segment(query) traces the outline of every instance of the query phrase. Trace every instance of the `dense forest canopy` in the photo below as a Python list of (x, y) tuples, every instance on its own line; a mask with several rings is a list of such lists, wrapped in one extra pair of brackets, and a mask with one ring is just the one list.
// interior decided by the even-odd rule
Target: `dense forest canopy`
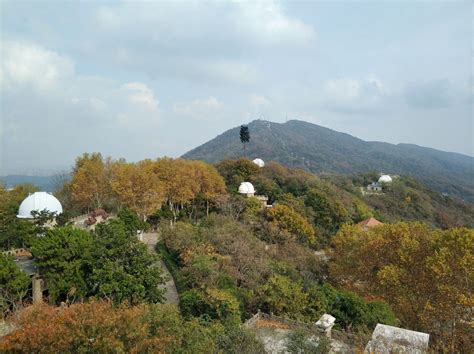
[[(56, 226), (48, 229), (42, 217), (31, 222), (14, 217), (23, 198), (36, 189), (25, 184), (10, 190), (0, 187), (0, 247), (4, 250), (23, 247), (30, 250), (48, 287), (48, 305), (20, 310), (28, 301), (31, 285), (10, 256), (1, 256), (0, 263), (8, 272), (0, 271), (1, 305), (4, 317), (14, 319), (17, 312), (24, 313), (14, 322), (23, 329), (7, 335), (0, 346), (3, 351), (15, 351), (23, 345), (30, 351), (52, 351), (55, 345), (63, 351), (101, 350), (108, 341), (118, 350), (175, 352), (179, 347), (194, 352), (206, 352), (205, 348), (227, 352), (262, 352), (262, 346), (251, 333), (241, 328), (241, 324), (259, 310), (314, 324), (324, 312), (336, 316), (336, 328), (361, 338), (360, 345), (378, 322), (431, 333), (432, 348), (446, 352), (471, 350), (473, 339), (468, 324), (472, 303), (474, 256), (474, 211), (472, 206), (432, 191), (410, 177), (400, 176), (377, 194), (364, 194), (360, 189), (378, 177), (373, 173), (346, 176), (328, 175), (321, 177), (300, 169), (291, 169), (270, 161), (262, 169), (247, 159), (225, 160), (213, 165), (200, 161), (164, 158), (133, 163), (103, 157), (98, 152), (78, 157), (69, 180), (56, 193), (66, 212), (56, 217)], [(136, 236), (141, 229), (160, 235), (156, 251), (171, 272), (179, 294), (179, 306), (162, 305), (164, 279), (158, 259)], [(71, 225), (71, 217), (98, 209), (104, 208), (112, 217), (90, 229), (80, 229)], [(272, 208), (264, 207), (261, 200), (239, 194), (238, 187), (244, 181), (253, 183), (258, 195), (267, 196)], [(365, 230), (356, 223), (375, 216), (383, 225)], [(97, 341), (88, 343), (89, 328), (97, 328)], [(45, 321), (55, 321), (50, 334), (41, 329)], [(87, 326), (77, 325), (86, 320)], [(77, 341), (66, 339), (73, 335)], [(54, 306), (65, 304), (63, 309)]]

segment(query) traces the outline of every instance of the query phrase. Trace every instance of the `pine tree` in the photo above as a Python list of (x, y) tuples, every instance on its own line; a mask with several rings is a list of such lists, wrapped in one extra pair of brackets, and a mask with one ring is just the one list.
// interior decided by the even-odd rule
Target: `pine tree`
[(240, 139), (243, 145), (244, 151), (245, 153), (246, 147), (246, 145), (244, 145), (250, 141), (250, 135), (248, 126), (244, 125), (242, 125), (240, 129)]

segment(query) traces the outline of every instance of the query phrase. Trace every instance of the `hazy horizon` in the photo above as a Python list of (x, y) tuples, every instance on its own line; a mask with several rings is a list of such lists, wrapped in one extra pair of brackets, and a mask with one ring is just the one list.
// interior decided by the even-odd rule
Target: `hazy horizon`
[(259, 118), (281, 123), (293, 119), (304, 120), (369, 141), (412, 144), (474, 156), (472, 30), (472, 2), (316, 2), (263, 1), (258, 3), (194, 2), (24, 2), (2, 1), (1, 6), (0, 86), (1, 102), (0, 133), (0, 176), (67, 169), (82, 152), (100, 151), (103, 155), (134, 161), (149, 157), (169, 156), (177, 157), (233, 127)]

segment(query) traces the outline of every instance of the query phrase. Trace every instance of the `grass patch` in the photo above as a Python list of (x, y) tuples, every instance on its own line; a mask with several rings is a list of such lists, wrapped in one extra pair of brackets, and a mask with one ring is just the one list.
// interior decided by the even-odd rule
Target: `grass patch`
[(156, 245), (155, 249), (162, 259), (171, 274), (173, 278), (179, 295), (183, 292), (187, 290), (184, 285), (184, 281), (180, 274), (180, 270), (176, 260), (171, 254), (167, 248), (163, 241), (159, 241)]

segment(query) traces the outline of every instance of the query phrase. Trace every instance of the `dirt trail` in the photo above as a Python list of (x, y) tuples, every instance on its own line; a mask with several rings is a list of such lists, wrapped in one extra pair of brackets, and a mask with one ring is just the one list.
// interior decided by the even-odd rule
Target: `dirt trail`
[[(165, 284), (158, 286), (166, 291), (164, 295), (165, 299), (165, 303), (170, 304), (179, 304), (179, 298), (177, 290), (172, 276), (165, 264), (161, 259), (160, 262), (164, 275), (168, 279)], [(144, 233), (141, 241), (147, 245), (151, 252), (156, 253), (155, 247), (159, 239), (158, 233), (154, 232), (155, 233)]]

